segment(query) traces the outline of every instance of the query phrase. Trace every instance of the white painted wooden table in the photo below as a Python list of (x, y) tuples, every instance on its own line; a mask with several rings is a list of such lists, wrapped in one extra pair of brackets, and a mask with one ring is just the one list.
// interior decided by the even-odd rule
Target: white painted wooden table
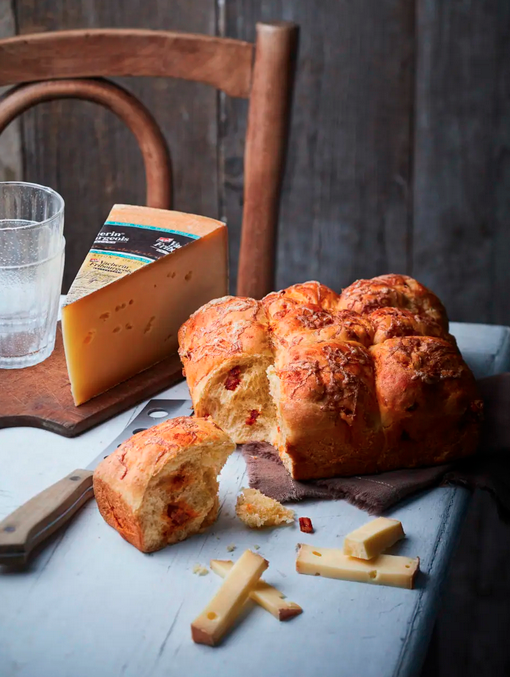
[[(405, 502), (389, 513), (403, 522), (408, 538), (394, 549), (395, 553), (421, 557), (422, 573), (416, 590), (411, 591), (297, 575), (294, 568), (296, 544), (301, 541), (326, 546), (341, 546), (344, 535), (369, 519), (366, 514), (342, 501), (304, 503), (297, 506), (298, 514), (311, 517), (317, 532), (313, 535), (301, 534), (296, 526), (259, 532), (246, 529), (234, 516), (235, 495), (247, 483), (242, 456), (234, 453), (220, 477), (222, 510), (218, 521), (209, 532), (151, 555), (141, 554), (104, 523), (92, 500), (62, 536), (53, 539), (24, 572), (0, 566), (0, 676), (35, 677), (193, 677), (310, 676), (331, 677), (417, 675), (424, 657), (448, 564), (468, 501), (468, 492), (458, 488), (438, 488)], [(256, 543), (271, 565), (264, 577), (305, 608), (303, 615), (283, 624), (256, 606), (219, 648), (194, 645), (190, 637), (190, 624), (221, 583), (213, 572), (201, 578), (191, 572), (195, 563), (206, 564), (212, 558), (234, 558)], [(85, 467), (124, 427), (134, 412), (127, 412), (72, 441), (41, 430), (26, 428), (0, 430), (0, 519), (38, 492), (77, 467)], [(478, 377), (510, 369), (510, 328), (453, 323), (453, 331), (466, 358)], [(183, 383), (165, 392), (164, 397), (182, 397), (187, 388)], [(226, 550), (229, 543), (237, 546), (233, 555)]]

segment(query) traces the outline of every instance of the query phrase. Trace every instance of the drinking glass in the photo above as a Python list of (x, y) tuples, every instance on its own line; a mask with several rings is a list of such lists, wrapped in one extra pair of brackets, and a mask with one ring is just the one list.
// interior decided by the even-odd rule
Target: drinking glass
[(22, 182), (0, 182), (0, 368), (13, 369), (32, 366), (45, 360), (54, 350), (59, 303), (63, 272), (65, 241), (63, 236), (64, 216), (64, 200), (60, 195), (48, 187)]

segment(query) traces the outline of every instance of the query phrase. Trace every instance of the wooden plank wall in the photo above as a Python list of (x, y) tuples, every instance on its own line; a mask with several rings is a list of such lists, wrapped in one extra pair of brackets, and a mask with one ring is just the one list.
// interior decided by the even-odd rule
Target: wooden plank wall
[[(0, 0), (0, 35), (96, 26), (166, 28), (254, 40), (256, 20), (294, 20), (302, 27), (286, 176), (284, 182), (279, 233), (277, 283), (279, 287), (315, 277), (337, 289), (358, 278), (391, 271), (412, 273), (444, 298), (452, 319), (510, 324), (510, 77), (510, 3), (506, 0), (324, 0), (317, 4), (304, 0), (150, 0), (109, 3), (98, 0)], [(143, 203), (145, 186), (141, 158), (131, 135), (112, 115), (91, 104), (65, 101), (45, 104), (24, 115), (17, 127), (13, 124), (0, 141), (0, 177), (11, 178), (21, 174), (21, 138), (24, 178), (55, 186), (66, 198), (67, 259), (65, 285), (69, 284), (113, 201)], [(123, 83), (145, 102), (161, 125), (172, 151), (175, 182), (175, 207), (228, 220), (234, 289), (243, 200), (243, 156), (247, 102), (228, 98), (198, 84), (160, 80), (125, 79)], [(510, 554), (510, 529), (500, 524), (489, 501), (479, 497), (472, 504), (423, 676), (476, 677), (505, 674), (510, 665), (508, 641), (510, 580), (505, 572)]]
[[(417, 0), (416, 108), (415, 113), (413, 274), (439, 291), (453, 319), (510, 324), (510, 77), (510, 3), (505, 0)], [(459, 542), (423, 677), (450, 677), (501, 676), (510, 674), (510, 647), (508, 643), (510, 624), (510, 575), (507, 563), (510, 556), (510, 527), (501, 523), (488, 496), (479, 493), (473, 501)]]
[(419, 0), (417, 4), (416, 119), (415, 129), (413, 273), (440, 294), (453, 319), (510, 324), (510, 149), (510, 56), (509, 51), (510, 3), (506, 0)]
[[(403, 272), (409, 268), (411, 215), (410, 193), (412, 146), (414, 15), (413, 4), (405, 0), (380, 0), (376, 2), (324, 1), (318, 6), (305, 0), (291, 2), (254, 0), (228, 0), (225, 5), (224, 33), (232, 37), (253, 40), (256, 21), (280, 18), (293, 21), (302, 26), (287, 167), (283, 193), (279, 236), (277, 286), (282, 287), (297, 281), (320, 278), (322, 282), (338, 289), (360, 276), (371, 276), (383, 271)], [(244, 107), (228, 102), (225, 113), (226, 215), (229, 222), (239, 219), (241, 140), (244, 132)]]

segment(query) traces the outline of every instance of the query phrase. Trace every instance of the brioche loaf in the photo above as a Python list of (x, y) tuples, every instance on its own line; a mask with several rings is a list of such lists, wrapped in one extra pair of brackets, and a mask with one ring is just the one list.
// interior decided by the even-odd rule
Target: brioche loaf
[(114, 528), (129, 542), (143, 552), (152, 552), (202, 531), (215, 522), (219, 509), (217, 476), (235, 445), (211, 419), (180, 417), (162, 423), (139, 433), (124, 442), (98, 465), (94, 473), (94, 492), (100, 512), (107, 523)]
[(417, 281), (404, 275), (385, 275), (369, 280), (359, 280), (339, 294), (317, 282), (306, 282), (268, 295), (260, 301), (227, 297), (203, 306), (182, 327), (179, 334), (180, 353), (197, 415), (210, 415), (237, 443), (261, 439), (272, 443), (295, 480), (370, 473), (440, 463), (472, 454), (477, 448), (482, 406), (473, 376), (459, 352), (454, 338), (448, 333), (448, 321), (444, 307), (437, 297)]

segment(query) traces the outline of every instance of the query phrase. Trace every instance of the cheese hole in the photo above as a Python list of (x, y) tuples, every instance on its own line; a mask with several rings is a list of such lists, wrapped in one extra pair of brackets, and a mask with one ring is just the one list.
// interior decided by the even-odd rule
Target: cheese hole
[(117, 312), (124, 309), (126, 306), (126, 304), (124, 303), (117, 305), (115, 309), (116, 311)]
[(95, 330), (92, 330), (88, 332), (83, 341), (83, 342), (85, 345), (90, 344), (93, 340), (95, 336), (96, 332)]
[(133, 299), (130, 299), (128, 303), (129, 305), (133, 305), (134, 301)]
[(167, 274), (167, 278), (174, 278), (176, 276), (176, 272), (171, 272)]
[(191, 279), (192, 275), (192, 271), (189, 271), (185, 276), (185, 281), (189, 281)]
[(410, 565), (405, 565), (405, 568), (410, 568)]
[(108, 311), (103, 313), (99, 316), (99, 318), (100, 320), (105, 321), (110, 318), (111, 313)]
[(157, 288), (157, 284), (154, 284), (154, 288)]
[(374, 570), (369, 572), (369, 578), (374, 579), (377, 577), (377, 571)]
[(165, 339), (165, 341), (167, 341), (171, 339), (173, 335), (171, 334), (169, 334)]
[(322, 554), (316, 551), (313, 551), (312, 554), (317, 555), (315, 556), (321, 557), (322, 555)]
[(131, 330), (133, 327), (134, 326), (130, 323), (127, 323), (125, 326), (126, 330)]
[(207, 618), (210, 620), (213, 620), (217, 618), (217, 614), (216, 613), (211, 611), (207, 614)]
[(119, 325), (120, 326), (116, 326), (113, 330), (113, 333), (117, 333), (121, 331), (122, 327)]
[(151, 331), (152, 331), (153, 325), (155, 318), (155, 316), (152, 316), (146, 326), (144, 330), (145, 335)]

